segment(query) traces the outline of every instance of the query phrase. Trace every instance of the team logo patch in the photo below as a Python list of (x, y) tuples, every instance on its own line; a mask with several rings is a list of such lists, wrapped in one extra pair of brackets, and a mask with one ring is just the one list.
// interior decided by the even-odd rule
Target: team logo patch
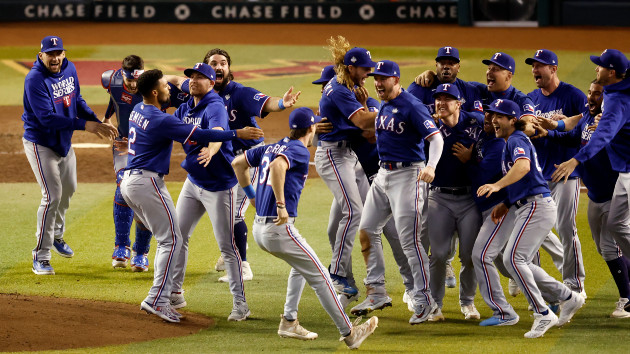
[(254, 95), (254, 100), (258, 101), (262, 98), (266, 97), (266, 95), (262, 93), (258, 93)]
[(181, 92), (179, 94), (178, 92), (177, 99), (181, 101), (183, 101), (187, 99), (185, 98), (189, 95), (187, 93)]
[(428, 129), (436, 129), (435, 125), (434, 125), (433, 121), (427, 120), (424, 123), (425, 127)]
[(121, 101), (126, 102), (124, 103), (131, 104), (132, 102), (132, 96), (124, 92), (123, 92), (121, 96)]
[(523, 105), (523, 111), (528, 112), (534, 113), (535, 111), (534, 107), (530, 104), (527, 104)]
[(64, 107), (68, 108), (69, 107), (71, 106), (71, 99), (69, 95), (62, 97), (64, 103)]
[(524, 149), (520, 147), (516, 147), (514, 150), (513, 156), (514, 154), (514, 156), (521, 155), (525, 155), (525, 151)]
[(476, 111), (483, 112), (483, 107), (481, 102), (479, 101), (474, 101), (474, 108)]

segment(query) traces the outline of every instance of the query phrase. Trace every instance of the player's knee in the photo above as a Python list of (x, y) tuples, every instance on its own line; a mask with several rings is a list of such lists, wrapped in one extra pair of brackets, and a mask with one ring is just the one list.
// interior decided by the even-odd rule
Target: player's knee
[(360, 230), (359, 237), (361, 245), (361, 252), (369, 252), (369, 250), (371, 246), (369, 235), (365, 230)]

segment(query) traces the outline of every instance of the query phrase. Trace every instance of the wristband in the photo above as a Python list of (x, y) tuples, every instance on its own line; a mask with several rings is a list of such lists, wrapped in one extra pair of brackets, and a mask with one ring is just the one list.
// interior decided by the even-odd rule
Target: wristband
[(564, 131), (565, 129), (565, 124), (564, 120), (561, 120), (557, 121), (557, 127), (554, 129), (560, 131)]
[(285, 107), (283, 103), (283, 99), (281, 98), (278, 103), (278, 107), (282, 110), (286, 109), (285, 108)]
[(283, 205), (277, 205), (277, 208), (280, 209), (285, 209), (285, 206)]
[(255, 191), (251, 184), (249, 185), (243, 188), (243, 189), (248, 199), (254, 199), (256, 195)]

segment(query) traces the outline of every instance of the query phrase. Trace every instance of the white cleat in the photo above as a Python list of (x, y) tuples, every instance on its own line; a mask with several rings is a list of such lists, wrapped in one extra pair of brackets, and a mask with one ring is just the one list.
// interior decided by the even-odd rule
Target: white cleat
[[(243, 281), (250, 281), (253, 279), (253, 275), (250, 264), (246, 261), (242, 261), (242, 273)], [(229, 283), (229, 276), (226, 274), (218, 279), (218, 282)]]
[(510, 295), (514, 297), (518, 296), (521, 292), (521, 291), (517, 283), (513, 279), (509, 279), (508, 286), (508, 291)]
[(351, 303), (359, 300), (359, 293), (355, 294), (357, 295), (348, 296), (350, 295), (341, 294), (337, 294), (338, 299), (344, 309)]
[(185, 307), (187, 304), (183, 294), (185, 290), (181, 289), (179, 291), (175, 292), (171, 292), (170, 299), (170, 304), (173, 309), (177, 309)]
[(251, 313), (246, 302), (241, 302), (239, 301), (234, 304), (232, 312), (230, 314), (227, 319), (229, 321), (242, 321), (247, 319), (251, 314)]
[(461, 310), (462, 314), (464, 314), (466, 320), (473, 319), (480, 319), (480, 314), (473, 303), (472, 305), (467, 305), (461, 306)]
[(403, 302), (406, 303), (410, 312), (415, 313), (414, 306), (414, 302), (413, 298), (410, 294), (410, 291), (412, 290), (405, 290), (403, 297)]
[(549, 310), (547, 315), (537, 314), (539, 313), (534, 313), (534, 322), (530, 331), (524, 334), (524, 338), (537, 338), (542, 337), (547, 330), (552, 327), (558, 323), (558, 318), (553, 312)]
[(430, 314), (427, 320), (427, 321), (432, 322), (440, 322), (445, 321), (445, 318), (442, 313), (441, 308), (439, 308)]
[(226, 270), (224, 260), (222, 255), (221, 254), (217, 261), (215, 265), (215, 271), (219, 272), (224, 271)]
[(293, 321), (289, 321), (281, 314), (281, 320), (278, 331), (278, 335), (283, 338), (293, 338), (303, 340), (314, 340), (318, 338), (318, 334), (314, 332), (309, 331), (302, 327), (297, 319)]
[(360, 325), (356, 325), (361, 321), (361, 317), (357, 318), (354, 323), (351, 332), (348, 336), (341, 337), (339, 341), (344, 341), (349, 349), (358, 349), (362, 342), (374, 332), (378, 325), (378, 317), (374, 316), (368, 320)]
[(584, 305), (585, 301), (583, 297), (579, 294), (573, 291), (570, 299), (560, 302), (560, 315), (557, 324), (558, 327), (562, 326), (569, 322), (578, 310)]
[(626, 298), (620, 298), (618, 302), (616, 304), (616, 308), (614, 312), (612, 313), (610, 317), (615, 318), (629, 318), (630, 316), (630, 312), (625, 311), (624, 306), (630, 301)]

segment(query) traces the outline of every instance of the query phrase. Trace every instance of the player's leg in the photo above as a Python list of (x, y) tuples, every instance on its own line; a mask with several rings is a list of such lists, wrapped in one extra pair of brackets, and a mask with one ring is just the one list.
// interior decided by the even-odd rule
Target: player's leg
[(626, 258), (630, 256), (630, 173), (620, 173), (616, 183), (610, 206), (607, 224), (608, 230)]
[(513, 228), (515, 215), (512, 210), (496, 224), (492, 221), (491, 214), (492, 208), (483, 212), (483, 218), (484, 222), (480, 230), (473, 249), (472, 257), (475, 273), (478, 281), (480, 292), (485, 302), (493, 311), (493, 317), (481, 322), (482, 326), (503, 325), (511, 325), (518, 322), (518, 316), (510, 304), (506, 300), (501, 284), (499, 274), (495, 265), (495, 261), (507, 242)]
[(65, 242), (63, 238), (65, 227), (65, 216), (70, 204), (71, 198), (76, 190), (77, 186), (76, 156), (72, 147), (71, 147), (66, 157), (62, 159), (59, 165), (59, 172), (62, 186), (61, 195), (55, 219), (54, 242), (54, 247), (59, 254), (65, 257), (72, 257), (74, 253), (70, 247)]
[(566, 182), (550, 183), (550, 188), (552, 196), (558, 207), (558, 214), (555, 226), (562, 244), (564, 253), (562, 270), (563, 280), (571, 289), (579, 293), (584, 290), (584, 282), (585, 274), (581, 246), (577, 231), (576, 220), (577, 210), (580, 192), (580, 183), (578, 178), (570, 179)]
[(430, 264), (431, 290), (433, 297), (440, 308), (442, 308), (445, 290), (446, 264), (450, 250), (452, 238), (456, 228), (456, 220), (455, 216), (460, 210), (452, 210), (451, 206), (455, 196), (435, 191), (429, 191), (429, 206), (428, 215), (429, 221), (428, 228), (431, 250)]
[(349, 286), (346, 278), (354, 241), (361, 217), (363, 206), (356, 180), (355, 168), (357, 159), (349, 148), (317, 148), (315, 159), (317, 170), (319, 174), (333, 194), (335, 199), (341, 207), (343, 216), (338, 227), (335, 244), (332, 256), (330, 272), (337, 288), (353, 296), (357, 290)]
[(200, 200), (200, 196), (203, 192), (201, 188), (195, 185), (187, 178), (179, 195), (176, 207), (176, 212), (182, 238), (181, 246), (177, 261), (173, 271), (173, 282), (171, 298), (171, 305), (176, 308), (180, 308), (185, 306), (185, 300), (183, 300), (183, 285), (185, 277), (188, 255), (188, 247), (190, 238), (196, 226), (206, 210), (203, 204)]
[(461, 263), (460, 278), (460, 306), (468, 319), (478, 319), (479, 315), (474, 305), (474, 299), (477, 287), (477, 280), (472, 259), (472, 255), (474, 244), (482, 224), (482, 217), (472, 197), (466, 196), (460, 197), (457, 203), (459, 212), (457, 218), (457, 230), (459, 237), (459, 255)]
[[(552, 261), (557, 269), (562, 275), (562, 269), (564, 256), (564, 252), (562, 244), (557, 236), (551, 231), (550, 231), (540, 247), (547, 252), (551, 257)], [(540, 256), (539, 254), (533, 259), (536, 261), (533, 263), (540, 266)]]
[(610, 317), (619, 318), (626, 318), (630, 317), (630, 313), (623, 309), (628, 302), (630, 297), (630, 282), (627, 267), (620, 249), (614, 241), (607, 227), (607, 222), (609, 215), (611, 201), (607, 201), (603, 203), (596, 203), (589, 199), (587, 216), (592, 236), (598, 251), (606, 263), (614, 280), (618, 290), (620, 298), (616, 308)]
[[(42, 196), (41, 202), (38, 208), (37, 215), (36, 247), (32, 250), (33, 256), (33, 271), (37, 274), (54, 274), (54, 271), (49, 264), (51, 257), (50, 250), (53, 245), (55, 221), (56, 215), (62, 192), (62, 186), (59, 168), (62, 158), (49, 148), (39, 145), (23, 139), (23, 143), (26, 156), (30, 164), (41, 190)], [(42, 269), (41, 261), (46, 263)]]
[(394, 219), (392, 217), (385, 225), (383, 229), (383, 233), (389, 244), (393, 254), (394, 259), (397, 265), (405, 287), (407, 291), (412, 291), (414, 286), (413, 279), (413, 275), (406, 256), (400, 242)]
[(122, 155), (112, 147), (114, 171), (116, 176), (116, 187), (113, 204), (113, 217), (115, 232), (115, 244), (112, 256), (112, 266), (115, 268), (125, 268), (131, 256), (130, 230), (133, 222), (133, 210), (127, 204), (121, 194), (120, 187), (127, 161), (128, 155)]
[(384, 183), (388, 183), (385, 170), (379, 170), (367, 195), (361, 221), (359, 228), (359, 235), (361, 246), (361, 250), (366, 266), (367, 274), (364, 282), (366, 286), (366, 299), (361, 303), (351, 309), (351, 313), (358, 316), (364, 315), (377, 309), (382, 309), (391, 305), (391, 298), (388, 294), (385, 287), (385, 263), (384, 259), (381, 235), (382, 229), (391, 217), (390, 203), (383, 188)]

